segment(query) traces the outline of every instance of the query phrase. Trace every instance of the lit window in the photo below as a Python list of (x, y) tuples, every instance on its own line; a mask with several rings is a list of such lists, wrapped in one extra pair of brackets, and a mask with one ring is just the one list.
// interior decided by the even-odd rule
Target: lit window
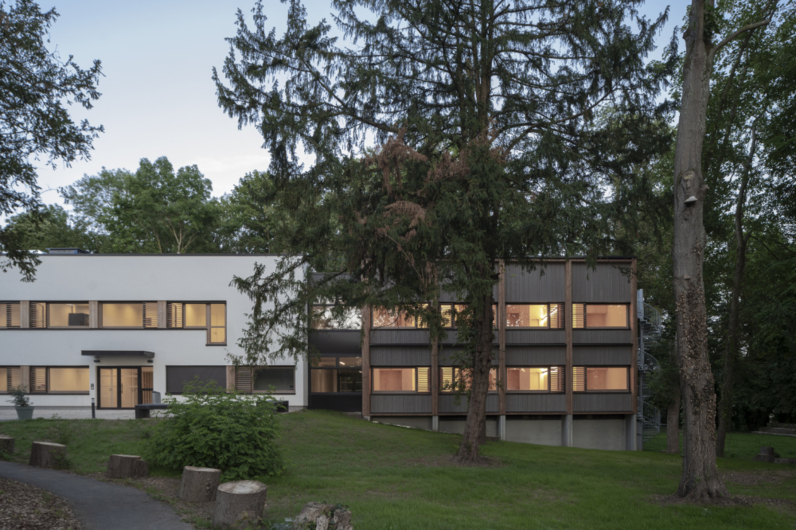
[(624, 304), (619, 305), (605, 304), (573, 304), (573, 328), (628, 328), (628, 305)]
[(101, 317), (102, 327), (109, 328), (158, 328), (157, 307), (157, 302), (136, 303), (105, 303), (101, 304)]
[(22, 383), (21, 376), (21, 371), (20, 367), (0, 367), (0, 393), (10, 393), (15, 389), (20, 387)]
[(47, 317), (46, 307), (47, 307), (45, 303), (31, 302), (29, 305), (29, 328), (46, 328), (46, 315)]
[(508, 304), (506, 307), (506, 327), (511, 328), (563, 328), (563, 318), (564, 304)]
[(559, 367), (508, 367), (507, 372), (506, 390), (511, 391), (564, 392), (563, 377), (563, 368)]
[(418, 368), (373, 368), (373, 392), (429, 392), (429, 367), (420, 367)]
[(206, 304), (188, 303), (184, 304), (185, 312), (184, 323), (185, 327), (198, 327), (203, 328), (207, 326)]
[(214, 344), (222, 344), (226, 343), (226, 304), (210, 304), (210, 334), (209, 343)]
[[(467, 304), (440, 304), (440, 309), (444, 328), (454, 329), (465, 323), (463, 322), (466, 317), (464, 313), (467, 308)], [(493, 321), (493, 328), (497, 330), (498, 314), (498, 305), (494, 303), (492, 307)]]
[(628, 376), (629, 371), (627, 367), (573, 367), (573, 390), (577, 392), (592, 391), (629, 391), (629, 386)]
[(88, 367), (30, 367), (30, 383), (31, 393), (88, 393), (90, 387)]
[(19, 303), (0, 303), (0, 329), (5, 328), (20, 328), (20, 307)]
[(89, 305), (86, 303), (49, 303), (49, 327), (89, 327)]
[[(373, 321), (372, 328), (411, 328), (428, 329), (428, 323), (424, 322), (422, 318), (416, 318), (405, 311), (388, 310), (383, 308), (374, 308), (372, 311), (372, 317)], [(421, 304), (419, 307), (423, 309), (427, 308), (429, 304)]]
[[(469, 391), (472, 382), (471, 369), (464, 369), (453, 367), (440, 367), (440, 377), (441, 381), (440, 390), (442, 392)], [(497, 392), (497, 368), (491, 368), (489, 375), (489, 385), (488, 392)]]

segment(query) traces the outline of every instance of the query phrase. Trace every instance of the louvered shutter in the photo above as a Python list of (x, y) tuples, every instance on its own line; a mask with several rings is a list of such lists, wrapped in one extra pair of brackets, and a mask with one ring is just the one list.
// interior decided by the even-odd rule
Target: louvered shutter
[(252, 393), (252, 370), (248, 368), (236, 368), (236, 387), (237, 391), (245, 393)]
[(573, 367), (573, 391), (586, 391), (586, 367)]
[(158, 319), (157, 302), (143, 302), (144, 326), (146, 328), (158, 328)]
[(183, 303), (169, 302), (167, 305), (167, 328), (183, 328)]
[(573, 320), (573, 328), (585, 328), (585, 304), (572, 304)]
[(46, 328), (46, 304), (42, 303), (30, 303), (30, 328)]

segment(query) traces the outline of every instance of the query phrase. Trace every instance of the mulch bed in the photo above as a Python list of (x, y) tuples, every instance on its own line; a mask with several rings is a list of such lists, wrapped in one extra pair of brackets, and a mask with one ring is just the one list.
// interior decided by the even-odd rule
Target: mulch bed
[(0, 530), (80, 530), (81, 526), (67, 502), (49, 492), (27, 484), (11, 480), (0, 478)]

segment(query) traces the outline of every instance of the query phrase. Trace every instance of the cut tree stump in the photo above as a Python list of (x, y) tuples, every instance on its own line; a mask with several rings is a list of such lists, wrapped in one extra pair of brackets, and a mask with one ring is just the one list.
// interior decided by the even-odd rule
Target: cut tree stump
[(46, 442), (39, 442), (33, 441), (31, 448), (31, 452), (29, 464), (33, 466), (46, 468), (61, 469), (66, 467), (66, 446), (61, 444)]
[(149, 472), (148, 467), (148, 463), (136, 455), (122, 455), (116, 454), (110, 456), (108, 464), (106, 476), (109, 478), (135, 478), (148, 477)]
[(234, 527), (240, 524), (252, 525), (259, 521), (262, 517), (267, 494), (267, 486), (259, 481), (244, 480), (221, 484), (218, 488), (213, 521), (213, 525), (225, 528)]
[(220, 482), (221, 470), (217, 469), (188, 466), (185, 466), (183, 471), (180, 489), (180, 498), (185, 501), (194, 502), (208, 502), (216, 500), (218, 486)]
[(15, 438), (10, 436), (4, 435), (0, 435), (0, 453), (10, 454), (14, 454), (15, 442)]

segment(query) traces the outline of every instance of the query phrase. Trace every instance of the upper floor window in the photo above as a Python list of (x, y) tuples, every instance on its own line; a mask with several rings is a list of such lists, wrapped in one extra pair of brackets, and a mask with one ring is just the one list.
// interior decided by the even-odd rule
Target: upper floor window
[(132, 303), (101, 303), (100, 324), (102, 328), (158, 328), (158, 315), (156, 302), (136, 302)]
[(627, 329), (629, 326), (628, 313), (630, 307), (626, 304), (584, 304), (573, 304), (573, 328), (612, 328)]
[(47, 327), (89, 327), (89, 305), (85, 302), (78, 302), (76, 303), (48, 303), (49, 322)]
[(573, 367), (573, 391), (578, 392), (601, 391), (629, 391), (629, 371), (628, 367)]
[(430, 392), (429, 376), (430, 372), (430, 367), (411, 368), (373, 368), (373, 392), (409, 392), (426, 393)]
[(208, 344), (226, 344), (226, 303), (198, 303), (168, 302), (166, 308), (166, 327), (178, 329), (207, 329), (208, 334), (207, 339)]
[(564, 367), (507, 367), (506, 391), (552, 392), (565, 392), (563, 377)]
[(350, 330), (360, 330), (362, 323), (361, 310), (357, 308), (346, 308), (342, 309), (342, 315), (337, 317), (334, 313), (334, 306), (324, 305), (316, 305), (311, 307), (312, 329), (323, 330), (333, 329)]
[[(472, 373), (470, 369), (464, 369), (456, 367), (440, 367), (440, 392), (468, 391), (472, 383)], [(497, 368), (491, 368), (489, 375), (489, 383), (488, 392), (497, 392)]]
[(507, 328), (537, 328), (560, 329), (564, 327), (564, 304), (506, 304), (506, 324)]
[(20, 327), (20, 304), (17, 302), (5, 302), (0, 304), (0, 328), (16, 328)]
[(428, 329), (428, 324), (421, 319), (415, 317), (404, 311), (390, 310), (383, 308), (374, 308), (372, 311), (372, 328), (407, 328)]

